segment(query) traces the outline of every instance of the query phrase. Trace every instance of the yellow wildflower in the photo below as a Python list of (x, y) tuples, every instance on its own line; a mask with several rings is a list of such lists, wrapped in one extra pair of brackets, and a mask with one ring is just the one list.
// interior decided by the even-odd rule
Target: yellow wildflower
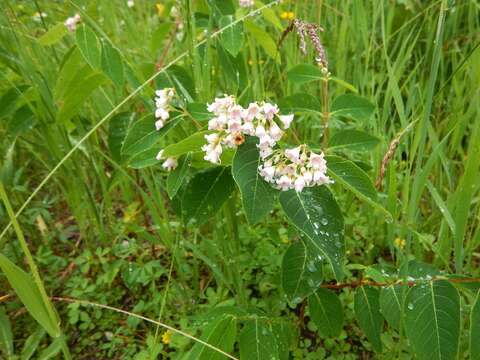
[(294, 12), (290, 11), (285, 11), (280, 14), (280, 18), (283, 20), (292, 20), (296, 17), (295, 16)]
[(406, 243), (406, 241), (405, 240), (400, 238), (396, 238), (394, 241), (395, 244), (398, 248), (403, 249), (405, 247)]
[(157, 13), (159, 17), (162, 17), (165, 9), (165, 5), (161, 4), (162, 3), (157, 3), (156, 5)]
[(169, 344), (171, 341), (172, 332), (169, 330), (165, 331), (162, 335), (162, 343), (167, 344)]

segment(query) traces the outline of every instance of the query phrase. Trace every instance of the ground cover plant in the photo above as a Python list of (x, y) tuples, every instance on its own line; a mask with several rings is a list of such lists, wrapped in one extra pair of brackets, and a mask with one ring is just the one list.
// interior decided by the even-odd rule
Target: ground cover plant
[(480, 65), (478, 1), (345, 1), (193, 0), (169, 1), (112, 0), (26, 1), (2, 0), (0, 31), (0, 359), (413, 359), (480, 359), (480, 201)]

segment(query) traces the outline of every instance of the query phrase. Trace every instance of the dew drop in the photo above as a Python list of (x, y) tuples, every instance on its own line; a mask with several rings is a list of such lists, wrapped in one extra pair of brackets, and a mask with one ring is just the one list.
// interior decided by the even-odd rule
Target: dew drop
[(321, 224), (325, 226), (328, 225), (328, 220), (325, 218), (323, 218), (319, 221), (321, 221)]
[(407, 306), (409, 310), (413, 310), (414, 308), (413, 304), (411, 303), (410, 302)]

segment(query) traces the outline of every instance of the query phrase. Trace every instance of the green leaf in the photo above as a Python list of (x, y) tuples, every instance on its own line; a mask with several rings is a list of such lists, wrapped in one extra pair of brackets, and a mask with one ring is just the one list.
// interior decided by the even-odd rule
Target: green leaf
[(52, 343), (46, 348), (42, 350), (42, 351), (39, 355), (38, 360), (46, 360), (54, 358), (61, 350), (63, 344), (65, 340), (61, 337), (57, 337), (59, 338), (54, 339)]
[(217, 14), (226, 15), (233, 15), (235, 12), (235, 8), (231, 0), (207, 0), (210, 6)]
[(279, 360), (290, 360), (290, 350), (295, 349), (298, 339), (298, 330), (296, 327), (289, 319), (285, 320), (276, 319), (270, 324), (270, 328), (275, 338), (279, 356)]
[(282, 62), (281, 61), (280, 53), (279, 53), (275, 42), (269, 34), (264, 30), (253, 22), (251, 21), (245, 21), (245, 26), (248, 31), (260, 46), (264, 49), (265, 53), (278, 63)]
[(406, 333), (409, 340), (418, 359), (433, 360), (443, 360), (456, 359), (458, 349), (460, 329), (460, 301), (458, 291), (448, 282), (443, 280), (441, 281), (432, 281), (412, 287), (407, 294), (405, 302), (405, 319)]
[(310, 316), (320, 332), (327, 337), (337, 337), (339, 336), (343, 326), (343, 310), (342, 305), (337, 295), (333, 292), (327, 289), (320, 288), (310, 296), (308, 300), (308, 305)]
[(114, 116), (109, 120), (108, 141), (108, 146), (113, 159), (119, 163), (122, 161), (121, 150), (130, 122), (134, 119), (135, 114), (131, 113), (119, 113)]
[(101, 56), (101, 50), (99, 42), (95, 32), (85, 25), (81, 25), (76, 31), (76, 39), (77, 45), (82, 55), (85, 60), (93, 69), (100, 68)]
[(209, 120), (213, 117), (212, 113), (208, 112), (206, 103), (188, 103), (187, 106), (187, 110), (194, 120), (201, 121)]
[(240, 359), (257, 360), (278, 360), (279, 358), (278, 349), (274, 335), (268, 326), (262, 322), (257, 318), (246, 322), (244, 327), (240, 334), (239, 344), (240, 344)]
[(324, 76), (321, 71), (319, 67), (309, 64), (299, 64), (290, 69), (287, 73), (287, 78), (294, 83), (299, 84), (307, 83), (313, 81), (321, 80)]
[(49, 314), (44, 304), (39, 290), (37, 286), (29, 275), (3, 255), (0, 253), (0, 268), (4, 273), (19, 299), (21, 300), (32, 317), (53, 337), (58, 337), (60, 334), (59, 326), (57, 322), (50, 318)]
[(337, 156), (326, 156), (325, 158), (327, 162), (328, 174), (337, 182), (346, 188), (351, 191), (361, 199), (382, 212), (386, 217), (387, 221), (391, 221), (392, 216), (377, 200), (377, 192), (373, 184), (367, 174), (362, 169), (352, 162)]
[(358, 121), (366, 121), (370, 119), (374, 112), (375, 106), (370, 102), (366, 99), (357, 95), (351, 94), (345, 94), (340, 96), (334, 100), (331, 109), (331, 114), (337, 116), (342, 116), (351, 118)]
[(185, 154), (189, 152), (200, 152), (203, 145), (207, 144), (207, 140), (205, 139), (205, 135), (213, 132), (211, 131), (202, 131), (195, 133), (188, 137), (176, 143), (172, 143), (164, 148), (163, 157), (177, 157), (181, 155)]
[(244, 39), (243, 30), (243, 25), (240, 21), (234, 25), (230, 25), (235, 21), (234, 15), (227, 15), (221, 17), (219, 21), (220, 28), (227, 27), (220, 35), (220, 41), (223, 47), (235, 58), (243, 46)]
[(403, 299), (402, 290), (402, 285), (397, 284), (395, 285), (391, 285), (387, 287), (382, 288), (380, 292), (380, 296), (379, 300), (380, 304), (380, 311), (385, 318), (389, 325), (396, 330), (399, 331), (400, 329)]
[(282, 262), (282, 286), (287, 298), (291, 303), (296, 304), (300, 303), (305, 297), (313, 293), (321, 285), (323, 278), (322, 260), (320, 260), (312, 254), (304, 243), (301, 241), (293, 244), (288, 248), (284, 255)]
[(121, 87), (123, 84), (125, 79), (124, 72), (123, 63), (121, 55), (118, 49), (112, 46), (110, 42), (106, 41), (102, 41), (102, 47), (101, 66), (103, 71), (113, 82), (117, 87)]
[(38, 326), (36, 330), (28, 337), (24, 344), (21, 354), (21, 360), (28, 360), (32, 357), (45, 336), (46, 334), (45, 330), (40, 326)]
[[(75, 115), (81, 110), (81, 107), (85, 101), (92, 93), (99, 86), (106, 80), (102, 73), (90, 73), (85, 75), (77, 84), (73, 83), (72, 87), (68, 88), (65, 94), (65, 97), (60, 100), (59, 112), (57, 114), (57, 121), (62, 122), (68, 120)], [(86, 69), (85, 73), (88, 72)]]
[(380, 139), (369, 134), (361, 131), (353, 130), (344, 130), (335, 133), (332, 137), (329, 142), (329, 149), (346, 149), (354, 151), (371, 151), (377, 146), (380, 141)]
[(304, 93), (298, 93), (282, 99), (279, 103), (279, 106), (283, 114), (284, 113), (320, 113), (321, 107), (319, 100), (311, 95)]
[(4, 352), (3, 353), (7, 359), (8, 358), (13, 357), (14, 353), (13, 338), (10, 320), (9, 319), (3, 307), (0, 307), (0, 353)]
[(179, 189), (185, 180), (189, 169), (191, 165), (191, 161), (192, 155), (191, 153), (187, 153), (186, 155), (181, 157), (178, 161), (178, 167), (172, 171), (169, 175), (167, 179), (167, 193), (171, 199), (176, 195)]
[(354, 307), (355, 315), (360, 326), (365, 333), (374, 350), (377, 352), (382, 352), (382, 344), (380, 336), (383, 326), (383, 319), (380, 313), (379, 296), (379, 291), (369, 286), (361, 286), (356, 289), (354, 297)]
[[(155, 125), (155, 119), (153, 114), (148, 114), (136, 121), (134, 121), (128, 129), (121, 151), (122, 155), (136, 155), (150, 149), (160, 141), (168, 132), (172, 128), (179, 122), (180, 118), (178, 116), (167, 120), (166, 125), (159, 130), (156, 130)], [(159, 148), (155, 150), (158, 154)], [(165, 155), (166, 157), (171, 155)]]
[(162, 161), (157, 160), (156, 157), (159, 151), (158, 147), (152, 147), (137, 153), (128, 159), (127, 166), (134, 169), (140, 169), (156, 165), (162, 164)]
[(196, 221), (196, 225), (201, 225), (216, 213), (220, 209), (223, 204), (229, 197), (233, 190), (235, 185), (230, 173), (230, 168), (222, 167), (215, 167), (215, 168), (199, 173), (192, 179), (188, 185), (182, 200), (182, 209), (186, 220)]
[(280, 202), (282, 207), (290, 221), (304, 234), (309, 241), (310, 248), (315, 249), (321, 257), (328, 259), (337, 279), (340, 280), (343, 276), (342, 264), (345, 244), (343, 237), (344, 227), (343, 216), (333, 196), (326, 186), (318, 186), (320, 187), (306, 188), (301, 192), (297, 192), (293, 190), (281, 192), (280, 197)]
[(28, 105), (26, 105), (19, 108), (12, 117), (8, 124), (8, 128), (7, 132), (10, 136), (15, 137), (23, 134), (27, 132), (33, 128), (36, 122), (36, 118), (34, 113), (33, 113)]
[(260, 176), (258, 168), (261, 163), (261, 159), (259, 155), (259, 151), (257, 147), (258, 139), (253, 137), (247, 137), (245, 143), (238, 148), (233, 160), (232, 171), (232, 175), (240, 189), (242, 197), (242, 202), (245, 213), (249, 223), (254, 224), (258, 222), (272, 210), (274, 204), (276, 191)]
[(79, 81), (93, 72), (89, 65), (82, 62), (82, 56), (78, 48), (79, 47), (73, 47), (70, 51), (65, 54), (63, 59), (62, 64), (55, 86), (53, 93), (55, 102), (57, 103), (64, 98), (68, 89), (74, 88)]
[(60, 41), (68, 32), (68, 31), (66, 27), (63, 23), (58, 23), (52, 27), (44, 34), (38, 39), (38, 41), (41, 45), (46, 46), (52, 45)]
[(470, 348), (470, 356), (471, 360), (480, 360), (480, 340), (479, 342), (480, 336), (480, 290), (477, 294), (476, 298), (471, 310), (470, 319), (470, 332), (469, 336)]
[(404, 278), (409, 277), (416, 279), (424, 279), (429, 277), (431, 278), (442, 274), (434, 265), (423, 262), (416, 260), (411, 260), (401, 265), (399, 272), (399, 276)]
[[(223, 315), (216, 319), (210, 324), (207, 327), (203, 332), (201, 339), (209, 344), (218, 348), (227, 353), (231, 353), (233, 351), (233, 347), (236, 337), (237, 327), (236, 318), (230, 315)], [(186, 359), (197, 360), (214, 360), (216, 359), (221, 360), (225, 359), (225, 356), (218, 352), (200, 343), (196, 343)]]

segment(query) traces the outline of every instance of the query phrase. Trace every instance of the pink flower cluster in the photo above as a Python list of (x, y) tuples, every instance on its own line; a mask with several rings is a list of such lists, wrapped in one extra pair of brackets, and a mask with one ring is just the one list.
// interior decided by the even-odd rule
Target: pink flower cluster
[(273, 148), (283, 135), (284, 131), (289, 127), (294, 115), (279, 115), (278, 105), (265, 102), (260, 103), (256, 102), (250, 103), (248, 107), (244, 108), (237, 104), (233, 96), (225, 96), (221, 98), (216, 98), (214, 102), (208, 105), (207, 110), (215, 116), (208, 122), (208, 129), (216, 132), (205, 136), (208, 143), (201, 148), (206, 154), (204, 159), (213, 163), (219, 163), (223, 149), (222, 144), (228, 148), (234, 148), (243, 143), (245, 139), (245, 135), (258, 137), (260, 141), (258, 145), (262, 159), (267, 157), (272, 154)]
[(64, 23), (64, 24), (70, 32), (75, 32), (76, 30), (77, 25), (81, 20), (81, 18), (79, 14), (78, 13), (71, 17), (67, 18), (67, 19)]
[(334, 183), (326, 174), (327, 170), (327, 164), (323, 153), (317, 154), (308, 149), (307, 145), (301, 145), (295, 148), (283, 150), (276, 150), (258, 169), (260, 174), (266, 181), (271, 183), (275, 187), (283, 191), (294, 189), (299, 192), (306, 187)]
[(239, 6), (242, 7), (250, 7), (254, 6), (254, 0), (239, 0)]

